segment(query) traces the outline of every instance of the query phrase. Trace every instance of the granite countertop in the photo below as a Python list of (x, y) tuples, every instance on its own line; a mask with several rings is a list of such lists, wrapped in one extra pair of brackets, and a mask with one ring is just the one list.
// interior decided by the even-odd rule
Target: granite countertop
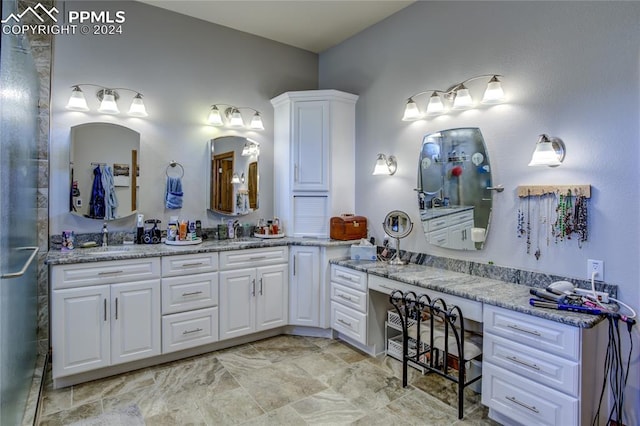
[(472, 206), (451, 206), (447, 207), (440, 207), (430, 208), (420, 212), (421, 220), (429, 220), (446, 216), (459, 213), (465, 211), (472, 210), (475, 208)]
[(106, 247), (84, 248), (77, 248), (70, 251), (50, 250), (47, 255), (46, 264), (51, 265), (68, 264), (129, 259), (188, 254), (225, 251), (258, 248), (296, 245), (301, 246), (318, 246), (322, 247), (349, 246), (358, 241), (342, 241), (307, 237), (301, 238), (286, 237), (275, 239), (263, 239), (250, 237), (233, 240), (208, 240), (196, 245), (176, 246), (163, 244), (139, 245), (132, 244), (118, 245), (113, 245)]
[(529, 291), (532, 287), (452, 271), (415, 264), (401, 265), (390, 265), (385, 262), (342, 260), (330, 260), (330, 263), (338, 265), (423, 288), (449, 294), (527, 314), (582, 328), (591, 328), (603, 320), (604, 316), (579, 313), (534, 307), (529, 305), (529, 299), (534, 296), (530, 295)]

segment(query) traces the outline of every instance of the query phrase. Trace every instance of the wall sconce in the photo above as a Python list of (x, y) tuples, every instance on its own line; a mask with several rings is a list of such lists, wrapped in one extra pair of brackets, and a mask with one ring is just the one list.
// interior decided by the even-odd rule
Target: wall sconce
[(259, 144), (256, 142), (249, 140), (246, 141), (244, 145), (241, 154), (241, 156), (248, 156), (259, 155)]
[(248, 109), (254, 111), (254, 114), (250, 122), (249, 128), (253, 130), (264, 130), (262, 119), (259, 111), (249, 107), (238, 107), (226, 104), (215, 104), (211, 106), (208, 117), (208, 123), (214, 126), (224, 126), (225, 122), (223, 118), (223, 115), (218, 108), (218, 106), (227, 107), (224, 111), (224, 116), (227, 118), (227, 127), (241, 128), (246, 127), (242, 116), (240, 112), (241, 109)]
[(88, 86), (97, 87), (100, 89), (96, 92), (96, 96), (100, 101), (98, 112), (109, 114), (120, 114), (117, 102), (120, 97), (119, 91), (129, 91), (135, 94), (127, 114), (131, 116), (140, 117), (147, 117), (148, 115), (143, 101), (143, 97), (141, 93), (135, 90), (124, 88), (108, 88), (103, 86), (92, 84), (80, 84), (71, 86), (73, 89), (66, 107), (67, 109), (77, 111), (89, 111), (85, 96), (80, 86)]
[(232, 176), (231, 183), (232, 184), (239, 184), (241, 183), (240, 178), (238, 174), (234, 172)]
[[(414, 121), (423, 118), (425, 115), (430, 116), (438, 115), (446, 112), (445, 104), (443, 99), (452, 104), (451, 110), (462, 110), (474, 107), (474, 102), (469, 90), (464, 84), (474, 80), (491, 77), (488, 83), (481, 102), (483, 104), (496, 104), (504, 102), (505, 96), (499, 78), (503, 76), (496, 74), (488, 74), (473, 77), (451, 86), (447, 90), (431, 89), (417, 93), (408, 98), (402, 121)], [(427, 93), (431, 93), (427, 106), (426, 113), (423, 114), (416, 103), (413, 98)]]
[(545, 134), (541, 134), (536, 144), (536, 147), (531, 160), (528, 166), (545, 166), (556, 167), (560, 165), (564, 160), (566, 152), (566, 147), (564, 143), (560, 138), (550, 137)]
[(374, 169), (372, 175), (393, 175), (397, 170), (397, 161), (395, 157), (391, 155), (387, 158), (383, 153), (379, 153), (376, 161)]

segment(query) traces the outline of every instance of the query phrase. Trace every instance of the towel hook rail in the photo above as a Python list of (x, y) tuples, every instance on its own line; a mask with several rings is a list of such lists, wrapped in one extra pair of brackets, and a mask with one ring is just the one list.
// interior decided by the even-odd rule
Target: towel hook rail
[(174, 160), (171, 160), (169, 164), (166, 169), (166, 173), (167, 177), (170, 177), (169, 172), (170, 168), (175, 168), (176, 166), (180, 168), (180, 176), (177, 177), (182, 178), (184, 175), (184, 169), (182, 165)]

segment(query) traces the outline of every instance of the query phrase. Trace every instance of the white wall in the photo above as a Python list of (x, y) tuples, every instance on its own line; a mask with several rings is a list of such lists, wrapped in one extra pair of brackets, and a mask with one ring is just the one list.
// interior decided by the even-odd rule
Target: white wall
[[(415, 191), (418, 152), (423, 134), (442, 129), (469, 126), (480, 126), (490, 153), (494, 183), (505, 185), (506, 191), (495, 195), (491, 229), (483, 252), (459, 252), (428, 246), (417, 228), (403, 243), (403, 249), (518, 268), (586, 279), (586, 259), (603, 259), (606, 281), (619, 286), (621, 299), (639, 309), (640, 250), (639, 91), (640, 2), (469, 2), (418, 2), (320, 55), (320, 88), (335, 88), (360, 95), (357, 107), (356, 214), (368, 216), (374, 237), (382, 238), (381, 223), (388, 210), (405, 209), (418, 225), (419, 218)], [(589, 242), (580, 250), (575, 243), (543, 246), (540, 260), (526, 254), (524, 242), (516, 238), (516, 211), (519, 205), (515, 190), (518, 185), (543, 183), (592, 184)], [(406, 98), (419, 91), (435, 88), (444, 89), (471, 76), (488, 73), (505, 74), (503, 85), (510, 99), (507, 104), (410, 123), (400, 121)], [(526, 167), (540, 132), (563, 138), (567, 146), (567, 157), (563, 165), (556, 169)], [(626, 400), (630, 415), (625, 424), (640, 424), (638, 355), (635, 351)], [(370, 176), (378, 151), (398, 156), (399, 170), (393, 177)], [(425, 105), (426, 97), (416, 98)]]
[[(70, 127), (89, 122), (115, 123), (129, 127), (141, 134), (140, 166), (141, 172), (140, 210), (146, 218), (159, 217), (165, 226), (170, 215), (178, 214), (185, 219), (202, 219), (204, 227), (216, 224), (220, 217), (207, 212), (207, 153), (209, 139), (226, 135), (241, 135), (254, 139), (261, 144), (260, 171), (260, 210), (241, 220), (253, 222), (273, 215), (273, 111), (269, 99), (285, 91), (317, 89), (318, 58), (315, 54), (258, 37), (136, 2), (64, 2), (67, 10), (124, 10), (126, 18), (122, 35), (97, 36), (76, 34), (55, 37), (51, 109), (52, 113), (50, 157), (50, 234), (58, 234), (64, 229), (73, 229), (77, 232), (99, 232), (103, 223), (68, 214), (69, 175), (68, 170)], [(111, 87), (127, 87), (143, 93), (149, 117), (143, 119), (129, 117), (124, 114), (113, 116), (96, 113), (98, 102), (93, 88), (83, 88), (88, 102), (93, 111), (88, 113), (65, 110), (72, 84), (93, 83)], [(224, 103), (251, 107), (262, 111), (265, 131), (232, 131), (206, 125), (208, 109), (212, 103)], [(164, 209), (165, 169), (172, 159), (184, 165), (184, 204), (181, 210)], [(133, 230), (136, 222), (131, 218), (114, 221), (110, 226), (111, 230)], [(119, 110), (126, 112), (133, 94), (123, 91)], [(252, 116), (244, 111), (246, 123)]]

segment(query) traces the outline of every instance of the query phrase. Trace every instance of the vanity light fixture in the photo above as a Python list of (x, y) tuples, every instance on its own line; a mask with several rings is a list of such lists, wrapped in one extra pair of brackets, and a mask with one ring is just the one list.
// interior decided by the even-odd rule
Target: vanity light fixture
[(238, 174), (237, 173), (233, 173), (231, 181), (232, 184), (240, 184), (240, 178)]
[(67, 109), (77, 111), (89, 111), (90, 109), (87, 104), (84, 94), (80, 86), (90, 86), (99, 88), (96, 95), (100, 102), (98, 112), (109, 114), (119, 114), (120, 112), (117, 102), (120, 97), (119, 91), (127, 91), (135, 93), (130, 107), (128, 111), (128, 115), (138, 117), (147, 117), (148, 115), (143, 101), (143, 97), (141, 93), (135, 90), (124, 88), (110, 88), (94, 84), (83, 84), (85, 83), (72, 86), (73, 89), (66, 107)]
[[(490, 77), (481, 104), (496, 104), (504, 102), (505, 97), (499, 77), (503, 76), (496, 74), (487, 74), (469, 78), (460, 83), (456, 83), (445, 90), (431, 89), (417, 93), (408, 98), (402, 120), (405, 121), (413, 121), (418, 120), (426, 116), (438, 115), (446, 112), (446, 108), (443, 100), (451, 104), (451, 110), (461, 110), (473, 108), (475, 105), (469, 89), (464, 84), (479, 79)], [(423, 114), (413, 98), (427, 93), (431, 93), (427, 106), (426, 113)]]
[(224, 115), (227, 121), (226, 123), (227, 127), (240, 128), (246, 127), (240, 109), (248, 109), (254, 111), (252, 118), (249, 125), (249, 129), (256, 130), (264, 130), (264, 126), (262, 120), (260, 112), (253, 108), (247, 107), (238, 107), (227, 104), (213, 104), (210, 109), (207, 121), (211, 125), (220, 127), (221, 126), (225, 126), (225, 121), (222, 114), (218, 108), (218, 106), (227, 107), (224, 111)]
[(396, 157), (392, 155), (388, 157), (381, 153), (379, 153), (376, 161), (374, 169), (372, 175), (393, 175), (397, 170), (397, 162)]
[(536, 144), (536, 147), (531, 160), (528, 166), (543, 166), (556, 167), (560, 165), (564, 160), (566, 152), (566, 147), (564, 143), (560, 138), (554, 137), (550, 137), (545, 134), (541, 134)]
[(247, 140), (244, 145), (241, 154), (241, 156), (246, 156), (259, 155), (259, 147), (258, 143), (250, 140)]

